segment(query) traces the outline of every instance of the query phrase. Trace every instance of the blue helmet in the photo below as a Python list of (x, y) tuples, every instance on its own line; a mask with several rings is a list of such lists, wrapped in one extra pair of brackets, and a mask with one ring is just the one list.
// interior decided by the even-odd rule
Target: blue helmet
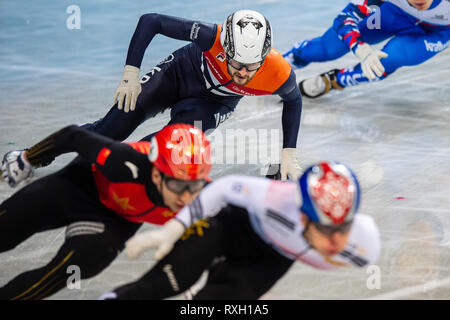
[(321, 162), (308, 168), (299, 179), (300, 198), (299, 200), (300, 210), (307, 215), (310, 221), (323, 225), (328, 226), (338, 225), (345, 222), (351, 222), (358, 209), (360, 201), (360, 189), (358, 181), (354, 173), (348, 167), (343, 164), (335, 162)]

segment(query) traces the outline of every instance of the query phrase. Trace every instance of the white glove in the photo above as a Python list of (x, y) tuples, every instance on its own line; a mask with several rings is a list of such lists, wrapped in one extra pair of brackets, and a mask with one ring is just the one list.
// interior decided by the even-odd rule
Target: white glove
[(385, 58), (389, 55), (382, 51), (374, 51), (369, 44), (362, 44), (358, 46), (355, 52), (356, 57), (361, 61), (361, 65), (363, 73), (369, 80), (373, 80), (377, 77), (381, 77), (384, 73), (385, 69), (380, 60), (381, 58)]
[(156, 260), (159, 260), (169, 253), (177, 240), (184, 234), (185, 228), (182, 223), (175, 219), (171, 219), (162, 227), (157, 230), (150, 231), (138, 234), (134, 236), (125, 243), (125, 254), (131, 259), (135, 259), (141, 255), (146, 250), (152, 247), (156, 247), (157, 249), (154, 256)]
[(118, 109), (122, 110), (123, 106), (123, 102), (125, 98), (124, 112), (134, 111), (135, 109), (137, 98), (142, 90), (141, 85), (139, 79), (139, 73), (140, 69), (136, 67), (130, 65), (126, 65), (124, 69), (123, 75), (119, 85), (114, 95), (114, 105), (118, 100)]
[(288, 176), (292, 180), (297, 180), (300, 176), (302, 171), (299, 164), (297, 156), (297, 148), (282, 148), (281, 167), (281, 180), (287, 180)]
[(3, 178), (11, 187), (15, 187), (19, 183), (32, 175), (32, 167), (25, 157), (25, 151), (9, 151), (3, 158), (1, 168), (1, 174)]

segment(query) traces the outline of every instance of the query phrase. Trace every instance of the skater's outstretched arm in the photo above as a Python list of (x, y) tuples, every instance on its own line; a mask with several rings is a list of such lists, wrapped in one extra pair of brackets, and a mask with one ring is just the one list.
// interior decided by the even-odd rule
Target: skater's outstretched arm
[(139, 78), (140, 67), (146, 50), (153, 38), (159, 34), (175, 39), (193, 42), (197, 44), (203, 51), (209, 50), (212, 46), (214, 42), (217, 30), (217, 24), (207, 23), (154, 13), (149, 13), (141, 16), (130, 43), (123, 75), (118, 87), (114, 95), (114, 103), (118, 102), (118, 109), (126, 112), (130, 111), (134, 111), (138, 97), (142, 90)]
[(212, 46), (215, 39), (217, 29), (217, 25), (203, 22), (190, 20), (156, 13), (149, 13), (141, 16), (135, 31), (130, 42), (126, 62), (126, 64), (140, 68), (143, 58), (146, 49), (152, 40), (157, 34), (161, 34), (170, 38), (187, 41), (194, 42), (204, 51), (209, 50)]
[[(1, 169), (4, 179), (13, 187), (31, 175), (32, 167), (39, 167), (53, 160), (55, 157), (65, 153), (76, 152), (85, 160), (98, 166), (102, 172), (112, 179), (116, 176), (120, 176), (123, 179), (124, 172), (130, 175), (132, 172), (124, 167), (124, 170), (120, 170), (121, 166), (114, 164), (123, 164), (126, 160), (138, 167), (144, 165), (148, 162), (146, 154), (137, 151), (128, 145), (103, 136), (78, 126), (74, 125), (70, 125), (52, 134), (27, 150), (21, 151), (12, 151), (6, 154), (3, 160)], [(108, 166), (104, 165), (108, 158)]]
[(282, 117), (283, 139), (283, 146), (281, 158), (281, 164), (280, 171), (282, 180), (290, 179), (295, 180), (301, 175), (301, 169), (298, 160), (297, 141), (301, 118), (302, 108), (302, 100), (300, 91), (296, 79), (295, 74), (292, 69), (289, 78), (275, 93), (281, 95), (283, 106)]

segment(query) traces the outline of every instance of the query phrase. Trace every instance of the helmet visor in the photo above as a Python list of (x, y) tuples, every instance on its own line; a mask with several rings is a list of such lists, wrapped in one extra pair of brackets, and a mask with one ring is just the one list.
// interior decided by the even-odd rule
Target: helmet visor
[(195, 180), (182, 180), (169, 177), (165, 175), (163, 175), (163, 180), (165, 183), (168, 189), (172, 192), (179, 195), (183, 194), (186, 190), (191, 194), (194, 194), (202, 190), (202, 189), (206, 184), (207, 181), (203, 179)]

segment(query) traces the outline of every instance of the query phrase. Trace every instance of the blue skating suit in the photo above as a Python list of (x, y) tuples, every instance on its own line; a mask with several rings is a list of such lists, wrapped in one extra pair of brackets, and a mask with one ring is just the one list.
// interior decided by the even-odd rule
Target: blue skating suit
[[(447, 48), (449, 44), (450, 34), (450, 0), (434, 0), (429, 9), (419, 11), (409, 4), (407, 0), (353, 0), (335, 19), (332, 26), (320, 37), (298, 43), (295, 47), (283, 55), (294, 67), (301, 68), (312, 62), (319, 62), (337, 59), (350, 51), (355, 52), (358, 46), (364, 43), (375, 44), (390, 38), (382, 50), (389, 56), (380, 60), (385, 68), (385, 74), (373, 81), (382, 80), (402, 66), (412, 66), (421, 64)], [(360, 64), (352, 68), (341, 69), (338, 73), (337, 82), (343, 87), (355, 85), (370, 81), (363, 73)]]

